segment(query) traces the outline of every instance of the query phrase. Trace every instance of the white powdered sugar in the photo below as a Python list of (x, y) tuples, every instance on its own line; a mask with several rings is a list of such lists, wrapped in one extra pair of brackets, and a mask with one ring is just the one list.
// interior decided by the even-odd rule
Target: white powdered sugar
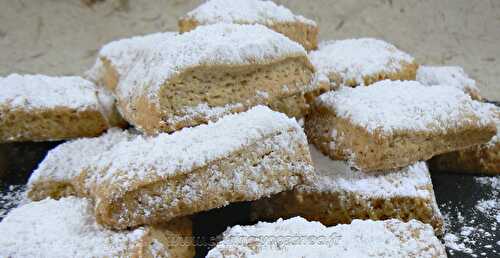
[(82, 138), (66, 142), (49, 151), (47, 155), (30, 177), (28, 183), (28, 189), (35, 184), (42, 182), (48, 182), (52, 181), (61, 182), (70, 182), (80, 175), (84, 168), (92, 164), (93, 159), (99, 154), (108, 150), (118, 143), (132, 139), (134, 136), (126, 131), (116, 128), (111, 128), (103, 136), (92, 138)]
[(299, 15), (295, 15), (288, 9), (282, 5), (278, 5), (271, 1), (251, 0), (209, 0), (195, 9), (186, 14), (182, 19), (192, 19), (201, 24), (230, 23), (251, 24), (258, 23), (268, 25), (274, 25), (277, 21), (282, 23), (286, 22), (290, 23), (297, 22), (304, 23), (309, 25), (316, 26), (316, 23)]
[(11, 185), (5, 190), (0, 192), (0, 222), (10, 210), (27, 203), (30, 201), (27, 196), (26, 191), (26, 187), (23, 185)]
[(419, 82), (425, 85), (431, 86), (438, 85), (447, 85), (455, 87), (463, 91), (468, 92), (474, 91), (475, 92), (480, 92), (476, 86), (476, 82), (468, 76), (462, 68), (457, 66), (420, 66), (417, 71), (416, 78)]
[(336, 257), (446, 257), (444, 247), (436, 237), (431, 227), (415, 220), (411, 220), (407, 223), (396, 220), (377, 221), (367, 220), (353, 220), (351, 224), (339, 225), (332, 227), (326, 227), (318, 222), (310, 222), (300, 217), (285, 220), (280, 219), (273, 223), (260, 222), (252, 226), (236, 226), (229, 229), (223, 234), (223, 240), (207, 254), (208, 258), (231, 257), (253, 258), (262, 257), (297, 257), (310, 258), (331, 257)]
[(347, 192), (354, 193), (364, 198), (382, 198), (407, 197), (433, 199), (433, 193), (429, 188), (432, 184), (429, 172), (425, 162), (418, 162), (406, 168), (396, 171), (387, 171), (383, 173), (366, 173), (351, 169), (347, 162), (343, 161), (335, 161), (320, 153), (314, 146), (310, 145), (311, 155), (316, 168), (317, 177), (311, 185), (298, 186), (298, 191), (315, 192)]
[(493, 124), (491, 116), (494, 105), (474, 101), (464, 92), (452, 87), (443, 85), (428, 87), (414, 81), (395, 81), (385, 80), (373, 84), (369, 87), (359, 87), (355, 88), (343, 87), (337, 91), (328, 92), (317, 98), (317, 104), (325, 106), (334, 112), (340, 117), (350, 120), (354, 125), (363, 127), (370, 132), (378, 132), (382, 134), (390, 134), (398, 130), (425, 131), (443, 132), (467, 125), (478, 126), (484, 126)]
[(381, 40), (370, 38), (361, 38), (359, 39), (351, 39), (323, 42), (319, 45), (319, 49), (310, 53), (309, 55), (311, 62), (317, 71), (317, 80), (328, 82), (329, 75), (334, 74), (339, 74), (344, 81), (353, 80), (358, 84), (363, 85), (364, 83), (363, 77), (375, 75), (379, 73), (392, 73), (400, 71), (404, 63), (409, 64), (414, 62), (414, 58), (390, 44)]
[(302, 46), (283, 35), (273, 31), (261, 25), (214, 24), (216, 25), (201, 26), (192, 31), (178, 35), (157, 44), (153, 48), (141, 54), (124, 79), (119, 82), (116, 94), (119, 100), (129, 100), (135, 97), (149, 97), (151, 103), (158, 104), (158, 93), (162, 85), (170, 78), (189, 68), (204, 65), (236, 65), (267, 64), (271, 62), (293, 56), (306, 56), (306, 51)]
[(146, 232), (142, 227), (131, 231), (114, 232), (103, 228), (97, 224), (92, 211), (92, 206), (89, 200), (70, 197), (57, 201), (50, 199), (30, 203), (11, 211), (0, 224), (0, 256), (5, 257), (115, 257), (122, 256), (133, 247)]
[(182, 109), (183, 116), (175, 116), (167, 118), (166, 121), (168, 123), (174, 124), (182, 121), (195, 119), (198, 117), (202, 117), (209, 121), (213, 121), (220, 117), (230, 114), (232, 110), (237, 109), (244, 109), (244, 105), (240, 103), (232, 104), (228, 104), (223, 106), (215, 107), (209, 107), (207, 103), (201, 103), (196, 106), (192, 107), (186, 107)]
[(42, 75), (26, 75), (12, 74), (8, 76), (0, 79), (0, 105), (4, 105), (12, 109), (24, 109), (29, 110), (36, 109), (67, 108), (78, 110), (95, 110), (99, 109), (99, 105), (96, 94), (97, 90), (93, 83), (82, 78), (74, 76), (60, 77), (53, 77)]
[(120, 77), (126, 75), (129, 69), (131, 69), (137, 58), (143, 55), (148, 51), (157, 45), (167, 41), (179, 34), (175, 32), (163, 32), (159, 33), (155, 33), (142, 36), (137, 36), (129, 38), (113, 41), (103, 46), (99, 52), (97, 60), (93, 67), (87, 72), (87, 76), (95, 81), (96, 81), (103, 76), (103, 64), (101, 58), (104, 58), (109, 61)]
[(110, 150), (99, 155), (91, 169), (97, 171), (105, 169), (103, 173), (97, 174), (90, 182), (117, 184), (125, 190), (131, 187), (130, 183), (136, 180), (147, 183), (177, 175), (188, 173), (194, 169), (203, 166), (212, 161), (223, 158), (231, 153), (268, 136), (278, 133), (285, 133), (289, 130), (302, 131), (295, 119), (289, 118), (285, 115), (271, 110), (263, 106), (257, 106), (246, 112), (227, 116), (216, 122), (191, 128), (186, 128), (172, 134), (163, 134), (153, 137), (139, 136), (131, 141), (119, 143)]

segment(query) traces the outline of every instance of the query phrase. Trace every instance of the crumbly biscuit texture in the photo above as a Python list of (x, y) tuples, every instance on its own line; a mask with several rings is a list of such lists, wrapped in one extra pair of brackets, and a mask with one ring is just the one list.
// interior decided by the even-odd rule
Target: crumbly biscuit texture
[(76, 191), (75, 186), (75, 182), (82, 172), (84, 168), (92, 164), (93, 159), (101, 153), (110, 149), (115, 145), (120, 142), (131, 140), (135, 136), (127, 131), (116, 128), (110, 128), (108, 132), (99, 137), (91, 138), (82, 138), (66, 142), (49, 151), (47, 155), (30, 177), (28, 181), (28, 196), (34, 200), (41, 200), (47, 197), (58, 198), (70, 195), (79, 195)]
[[(155, 234), (160, 234), (165, 238), (169, 236), (175, 236), (175, 234), (165, 229), (160, 233), (147, 227), (141, 227), (133, 230), (119, 232), (108, 230), (97, 224), (92, 211), (92, 204), (86, 199), (80, 199), (73, 197), (58, 200), (46, 199), (39, 202), (32, 202), (11, 211), (0, 224), (0, 256), (5, 257), (140, 257), (153, 257), (153, 254), (158, 254), (154, 257), (169, 257), (169, 248), (161, 238), (156, 238)], [(183, 253), (184, 257), (193, 256), (193, 252), (188, 247), (181, 250), (173, 250), (173, 252)]]
[(352, 124), (363, 128), (370, 132), (376, 132), (382, 135), (389, 135), (398, 130), (421, 131), (429, 131), (443, 133), (456, 128), (469, 125), (476, 126), (488, 126), (492, 124), (492, 119), (488, 114), (493, 106), (474, 101), (464, 92), (445, 85), (441, 85), (433, 87), (427, 87), (415, 81), (393, 81), (385, 80), (376, 83), (369, 87), (354, 88), (343, 87), (338, 91), (329, 92), (318, 97), (317, 105), (331, 110), (339, 117), (350, 120)]
[(270, 30), (261, 25), (216, 24), (198, 28), (191, 32), (182, 34), (164, 42), (156, 44), (153, 51), (149, 51), (139, 58), (124, 80), (120, 81), (117, 91), (119, 98), (128, 99), (143, 96), (150, 98), (150, 103), (159, 104), (157, 96), (162, 85), (171, 77), (189, 68), (204, 65), (234, 65), (267, 64), (275, 60), (279, 60), (289, 57), (304, 56), (306, 53), (303, 47), (280, 34)]
[(259, 200), (253, 204), (252, 215), (253, 219), (273, 219), (297, 216), (302, 216), (307, 219), (319, 221), (326, 225), (331, 225), (348, 223), (353, 219), (369, 218), (375, 220), (394, 218), (405, 220), (416, 219), (433, 225), (438, 234), (442, 233), (443, 219), (436, 202), (429, 173), (425, 162), (418, 162), (404, 169), (380, 173), (376, 174), (353, 170), (345, 161), (335, 161), (321, 154), (314, 146), (310, 146), (311, 154), (316, 170), (316, 177), (309, 183), (297, 186), (293, 191), (278, 194), (269, 198)]
[(351, 39), (321, 42), (318, 50), (314, 51), (309, 54), (310, 59), (316, 70), (316, 84), (322, 83), (331, 84), (333, 88), (343, 84), (349, 86), (367, 85), (385, 78), (387, 79), (414, 80), (417, 66), (413, 57), (406, 53), (398, 49), (393, 45), (382, 40), (371, 38), (362, 38), (358, 39)]
[(456, 66), (420, 66), (417, 71), (416, 78), (419, 82), (425, 85), (431, 86), (436, 85), (447, 85), (455, 87), (467, 93), (474, 99), (480, 100), (481, 98), (479, 90), (476, 85), (476, 81), (470, 78), (465, 72), (462, 67)]
[(272, 25), (277, 22), (282, 23), (289, 23), (298, 22), (307, 24), (312, 26), (316, 26), (315, 22), (302, 16), (293, 14), (290, 10), (283, 6), (278, 5), (271, 1), (249, 0), (209, 0), (195, 9), (186, 14), (182, 19), (195, 19), (201, 24), (230, 23), (238, 23), (247, 24), (258, 23), (268, 25)]
[(397, 220), (376, 221), (366, 220), (354, 220), (351, 224), (326, 227), (318, 222), (310, 222), (300, 217), (285, 220), (280, 219), (273, 223), (265, 223), (261, 222), (252, 226), (236, 226), (229, 229), (223, 234), (223, 240), (207, 254), (208, 258), (231, 257), (301, 257), (311, 258), (328, 257), (333, 254), (337, 257), (446, 257), (445, 248), (436, 236), (430, 226), (414, 220), (405, 223)]
[(224, 206), (231, 202), (257, 199), (264, 196), (291, 189), (296, 185), (310, 179), (313, 173), (306, 137), (296, 120), (262, 106), (257, 106), (246, 112), (227, 116), (217, 122), (184, 129), (172, 134), (161, 134), (155, 137), (139, 136), (132, 141), (119, 143), (110, 150), (101, 154), (86, 171), (91, 171), (86, 182), (86, 189), (90, 189), (90, 194), (96, 201), (96, 213), (99, 221), (108, 226), (116, 228), (156, 223), (196, 212)]

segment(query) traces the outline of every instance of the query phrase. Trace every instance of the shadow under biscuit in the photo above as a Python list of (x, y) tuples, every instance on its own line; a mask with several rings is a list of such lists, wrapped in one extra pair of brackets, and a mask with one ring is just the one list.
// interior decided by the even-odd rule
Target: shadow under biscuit
[(5, 143), (0, 143), (0, 180), (2, 184), (13, 185), (26, 184), (29, 177), (46, 155), (48, 151), (52, 149), (64, 141), (54, 141), (52, 142), (27, 142)]

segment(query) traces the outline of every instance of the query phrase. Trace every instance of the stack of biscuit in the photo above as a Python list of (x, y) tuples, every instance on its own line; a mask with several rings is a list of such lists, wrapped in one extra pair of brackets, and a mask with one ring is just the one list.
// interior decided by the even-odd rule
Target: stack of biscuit
[[(207, 257), (285, 257), (299, 253), (316, 257), (413, 256), (445, 257), (444, 247), (436, 237), (443, 235), (443, 219), (437, 205), (426, 160), (432, 159), (430, 169), (455, 171), (464, 167), (469, 171), (499, 174), (499, 109), (482, 101), (474, 81), (459, 67), (419, 66), (410, 55), (381, 40), (369, 38), (329, 41), (318, 44), (316, 23), (270, 1), (248, 0), (209, 0), (179, 20), (180, 32), (163, 32), (114, 41), (102, 47), (94, 65), (82, 78), (14, 74), (0, 79), (0, 142), (68, 140), (49, 152), (28, 180), (28, 197), (33, 201), (14, 210), (0, 223), (0, 256), (115, 257), (191, 257), (195, 255), (190, 216), (238, 202), (251, 202), (251, 221), (266, 220), (277, 222), (228, 229)], [(306, 244), (305, 250), (289, 243), (266, 243), (260, 236), (328, 236), (324, 248), (316, 249), (315, 244)], [(359, 251), (367, 242), (370, 248)]]

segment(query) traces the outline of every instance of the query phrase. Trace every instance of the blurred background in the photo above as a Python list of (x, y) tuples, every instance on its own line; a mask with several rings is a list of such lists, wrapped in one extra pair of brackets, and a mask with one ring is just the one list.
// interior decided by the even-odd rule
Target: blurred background
[[(460, 65), (477, 81), (483, 96), (491, 100), (500, 100), (500, 0), (306, 0), (274, 0), (297, 13), (317, 21), (320, 27), (320, 40), (352, 38), (357, 37), (377, 37), (388, 41), (415, 56), (420, 63), (437, 64)], [(21, 73), (43, 73), (53, 75), (81, 74), (91, 66), (100, 47), (105, 43), (115, 39), (159, 31), (177, 31), (177, 19), (203, 1), (189, 0), (0, 0), (0, 77), (14, 72)]]

